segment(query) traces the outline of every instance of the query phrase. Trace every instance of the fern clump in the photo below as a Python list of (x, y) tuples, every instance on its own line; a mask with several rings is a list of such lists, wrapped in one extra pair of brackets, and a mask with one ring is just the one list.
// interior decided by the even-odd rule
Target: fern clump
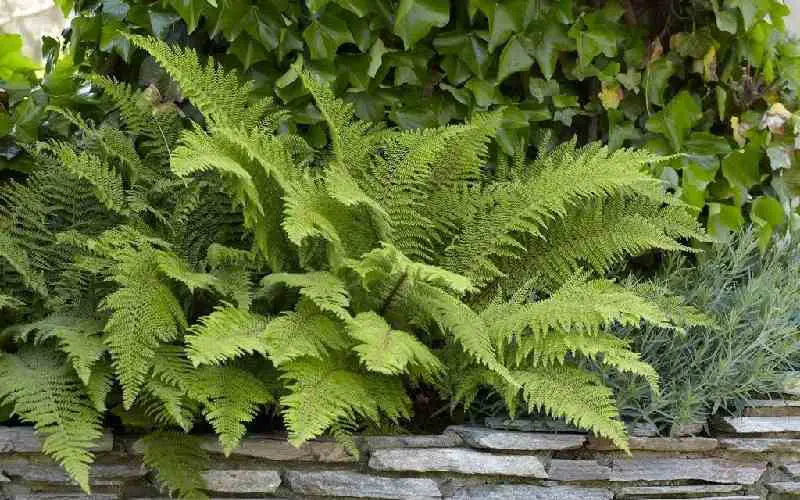
[(46, 437), (45, 449), (88, 491), (88, 469), (104, 412), (111, 411), (129, 427), (147, 430), (144, 460), (171, 493), (191, 497), (203, 495), (200, 473), (175, 467), (176, 460), (201, 469), (206, 458), (193, 439), (178, 438), (203, 418), (214, 430), (226, 455), (236, 448), (254, 417), (268, 405), (279, 408), (295, 445), (326, 433), (352, 446), (351, 432), (411, 418), (410, 386), (435, 387), (455, 404), (470, 405), (478, 391), (489, 388), (501, 396), (510, 412), (543, 410), (626, 446), (626, 438), (613, 395), (591, 364), (640, 378), (655, 392), (659, 377), (612, 329), (646, 323), (673, 328), (675, 317), (638, 287), (628, 288), (605, 278), (606, 271), (630, 256), (653, 250), (690, 250), (680, 242), (700, 237), (693, 215), (648, 173), (647, 164), (660, 159), (644, 152), (541, 143), (536, 159), (490, 164), (489, 143), (503, 120), (502, 112), (475, 115), (468, 123), (428, 130), (400, 131), (356, 120), (352, 110), (298, 63), (296, 67), (328, 126), (330, 148), (317, 152), (297, 135), (279, 132), (282, 114), (231, 73), (200, 62), (195, 53), (141, 37), (131, 37), (170, 73), (206, 122), (185, 127), (175, 105), (161, 103), (153, 90), (137, 91), (97, 76), (90, 80), (111, 104), (107, 122), (96, 124), (63, 110), (75, 130), (75, 141), (41, 144), (30, 149), (40, 165), (25, 181), (0, 187), (0, 306), (13, 323), (4, 333), (0, 396)]
[[(679, 240), (701, 237), (692, 214), (647, 172), (647, 165), (659, 159), (643, 151), (611, 151), (599, 145), (541, 145), (537, 159), (487, 167), (489, 142), (502, 120), (501, 112), (479, 115), (466, 124), (419, 131), (388, 130), (356, 119), (350, 107), (297, 63), (296, 67), (328, 126), (330, 149), (315, 155), (298, 136), (276, 133), (274, 116), (267, 116), (255, 127), (246, 125), (265, 104), (236, 92), (227, 98), (208, 85), (227, 85), (234, 77), (213, 66), (202, 66), (193, 54), (144, 37), (132, 37), (132, 41), (152, 54), (205, 114), (208, 127), (185, 131), (172, 157), (173, 172), (202, 183), (215, 174), (235, 204), (241, 207), (244, 225), (253, 236), (253, 255), (269, 273), (254, 288), (254, 294), (273, 305), (264, 310), (255, 305), (223, 305), (199, 322), (186, 336), (189, 358), (195, 366), (215, 366), (256, 354), (270, 360), (287, 383), (288, 393), (279, 399), (292, 440), (298, 443), (327, 431), (338, 432), (361, 422), (406, 418), (410, 402), (402, 386), (403, 379), (434, 384), (469, 403), (478, 387), (491, 384), (506, 398), (509, 410), (541, 408), (625, 445), (625, 437), (611, 391), (579, 362), (585, 358), (643, 378), (657, 391), (657, 374), (609, 330), (613, 325), (671, 324), (667, 313), (632, 290), (602, 278), (607, 269), (630, 256), (654, 249), (689, 250)], [(476, 375), (459, 380), (447, 378), (452, 353)]]

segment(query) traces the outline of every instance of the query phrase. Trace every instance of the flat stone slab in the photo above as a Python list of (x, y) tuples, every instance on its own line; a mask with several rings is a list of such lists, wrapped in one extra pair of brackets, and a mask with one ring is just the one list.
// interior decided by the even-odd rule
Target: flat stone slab
[(379, 449), (372, 452), (368, 464), (372, 469), (384, 471), (449, 472), (469, 474), (498, 475), (543, 478), (547, 478), (543, 463), (538, 456), (503, 455), (480, 452), (468, 449), (446, 448), (420, 448), (418, 449)]
[[(0, 453), (41, 453), (41, 441), (32, 427), (0, 427)], [(109, 431), (105, 431), (100, 439), (92, 449), (95, 452), (107, 452), (112, 450), (113, 446), (113, 436)]]
[(719, 441), (722, 448), (733, 451), (752, 453), (777, 452), (800, 453), (800, 439), (780, 438), (721, 438)]
[(594, 460), (570, 460), (552, 459), (548, 471), (549, 479), (561, 481), (578, 481), (609, 480), (611, 473), (611, 468), (600, 464)]
[(770, 492), (775, 493), (786, 495), (800, 495), (800, 482), (775, 482), (771, 483), (767, 483), (766, 486)]
[(493, 430), (480, 427), (460, 426), (451, 426), (446, 430), (458, 434), (466, 444), (472, 447), (482, 449), (512, 451), (557, 450), (577, 449), (582, 447), (586, 440), (586, 434), (563, 434)]
[(751, 417), (770, 417), (791, 416), (800, 416), (800, 400), (751, 400), (746, 403), (746, 407), (744, 411), (744, 416)]
[(499, 430), (507, 430), (527, 432), (552, 432), (581, 433), (582, 431), (576, 427), (557, 420), (545, 419), (509, 419), (498, 417), (488, 417), (485, 421), (486, 427)]
[(719, 429), (725, 432), (731, 432), (741, 434), (775, 433), (792, 432), (800, 432), (800, 417), (724, 417), (717, 422)]
[[(356, 462), (356, 458), (346, 452), (342, 446), (333, 441), (312, 441), (305, 443), (298, 448), (290, 444), (287, 439), (278, 436), (260, 435), (256, 434), (247, 437), (241, 441), (239, 446), (231, 452), (231, 456), (252, 457), (275, 461), (302, 461), (332, 463), (343, 463)], [(223, 454), (223, 449), (217, 438), (208, 435), (201, 443), (201, 447), (207, 451), (213, 453)], [(139, 439), (131, 447), (130, 452), (134, 454), (143, 454), (143, 444)]]
[(273, 493), (277, 490), (281, 483), (281, 478), (278, 472), (273, 470), (210, 470), (203, 473), (209, 491), (220, 493), (233, 493), (262, 494)]
[[(17, 478), (27, 481), (34, 482), (64, 484), (75, 484), (71, 477), (65, 472), (63, 468), (54, 462), (34, 462), (22, 457), (9, 457), (0, 459), (0, 471), (4, 476), (13, 480)], [(144, 477), (147, 471), (139, 463), (134, 462), (127, 464), (92, 464), (89, 477), (91, 485), (110, 485), (117, 484), (123, 480)]]
[(423, 478), (393, 478), (379, 477), (348, 471), (289, 471), (285, 475), (289, 488), (293, 491), (301, 494), (323, 496), (392, 499), (424, 499), (441, 498), (441, 493), (436, 482), (431, 479)]
[(583, 500), (609, 500), (613, 499), (613, 493), (609, 490), (598, 488), (584, 488), (565, 486), (556, 486), (550, 487), (526, 485), (495, 485), (489, 486), (459, 488), (450, 498), (454, 500)]
[(658, 431), (657, 427), (653, 424), (647, 423), (638, 423), (632, 424), (630, 423), (625, 425), (629, 435), (629, 436), (638, 437), (654, 437), (658, 436)]
[[(718, 439), (697, 437), (671, 438), (649, 437), (631, 437), (629, 440), (629, 446), (631, 450), (655, 451), (670, 452), (701, 452), (715, 450), (719, 444)], [(587, 448), (600, 451), (612, 451), (617, 449), (615, 445), (611, 441), (606, 439), (590, 438), (587, 445)]]
[(742, 485), (735, 484), (733, 485), (696, 485), (662, 486), (626, 487), (618, 491), (618, 496), (622, 498), (634, 498), (667, 496), (672, 497), (682, 496), (714, 495), (740, 493), (743, 489)]
[(446, 432), (440, 435), (420, 435), (398, 436), (372, 436), (364, 437), (362, 441), (365, 448), (370, 449), (399, 448), (434, 448), (457, 447), (463, 445), (463, 441), (459, 435), (453, 432)]
[(793, 463), (789, 463), (782, 466), (785, 471), (794, 477), (800, 479), (800, 462), (795, 462)]
[(752, 463), (741, 463), (720, 459), (647, 458), (649, 459), (615, 459), (613, 462), (610, 480), (622, 482), (633, 481), (658, 481), (695, 480), (718, 483), (754, 484), (766, 470), (766, 462)]

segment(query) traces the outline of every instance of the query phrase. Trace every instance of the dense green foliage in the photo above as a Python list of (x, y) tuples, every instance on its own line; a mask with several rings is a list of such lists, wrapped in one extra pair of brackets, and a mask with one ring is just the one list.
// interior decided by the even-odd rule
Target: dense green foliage
[(581, 360), (597, 362), (611, 370), (641, 377), (657, 393), (658, 374), (610, 330), (611, 325), (672, 325), (672, 313), (637, 292), (604, 278), (609, 267), (649, 250), (689, 250), (679, 240), (702, 237), (692, 212), (648, 172), (648, 163), (664, 160), (642, 151), (542, 142), (533, 161), (519, 156), (487, 166), (488, 148), (503, 120), (501, 112), (477, 114), (464, 124), (408, 132), (356, 119), (353, 106), (335, 98), (330, 88), (298, 64), (293, 67), (312, 96), (327, 127), (328, 147), (317, 151), (298, 135), (281, 131), (287, 112), (218, 66), (201, 64), (194, 52), (133, 36), (173, 78), (205, 122), (184, 130), (175, 105), (162, 102), (153, 87), (140, 92), (102, 77), (91, 77), (92, 86), (106, 97), (104, 120), (96, 123), (68, 110), (52, 109), (72, 124), (72, 140), (40, 143), (28, 149), (38, 166), (24, 181), (8, 183), (0, 189), (0, 314), (4, 323), (1, 398), (22, 420), (32, 422), (45, 438), (45, 449), (87, 490), (91, 443), (100, 437), (100, 423), (108, 410), (126, 426), (154, 431), (144, 442), (145, 460), (170, 491), (193, 497), (202, 486), (201, 475), (175, 467), (175, 459), (202, 466), (206, 459), (193, 439), (176, 441), (174, 430), (190, 431), (201, 417), (214, 429), (226, 454), (238, 445), (249, 423), (266, 406), (277, 405), (296, 445), (326, 432), (347, 443), (351, 431), (411, 418), (410, 387), (435, 387), (445, 399), (468, 406), (486, 385), (501, 394), (510, 412), (542, 410), (627, 446), (612, 390)]
[[(552, 130), (563, 140), (576, 133), (581, 144), (602, 139), (614, 149), (623, 145), (646, 145), (657, 154), (686, 153), (656, 170), (684, 200), (700, 209), (711, 234), (723, 236), (751, 221), (760, 229), (764, 244), (770, 233), (797, 224), (796, 203), (792, 199), (798, 183), (794, 171), (796, 126), (789, 110), (797, 110), (797, 87), (800, 80), (800, 54), (783, 27), (788, 8), (779, 0), (420, 0), (161, 0), (153, 3), (124, 0), (62, 0), (62, 8), (76, 12), (67, 37), (75, 63), (128, 82), (159, 86), (165, 100), (180, 98), (154, 63), (132, 47), (124, 32), (144, 33), (193, 47), (220, 60), (225, 67), (241, 69), (260, 95), (274, 95), (290, 111), (281, 125), (299, 132), (317, 148), (326, 142), (324, 122), (291, 64), (299, 58), (353, 106), (359, 118), (378, 122), (385, 117), (402, 128), (436, 126), (468, 119), (474, 112), (506, 107), (496, 138), (500, 150), (508, 155), (526, 153), (542, 129)], [(19, 137), (28, 143), (32, 126), (47, 117), (43, 105), (26, 105), (26, 133)], [(51, 58), (57, 51), (50, 42), (45, 46)], [(46, 104), (47, 93), (39, 94), (37, 102)]]
[(662, 377), (661, 394), (650, 393), (644, 385), (632, 380), (618, 381), (620, 403), (623, 413), (636, 419), (655, 423), (666, 432), (686, 424), (702, 423), (719, 410), (740, 408), (745, 399), (754, 395), (780, 392), (782, 371), (797, 368), (800, 361), (800, 317), (797, 306), (800, 301), (800, 246), (788, 240), (778, 242), (763, 255), (759, 252), (753, 231), (742, 234), (732, 245), (717, 244), (694, 265), (682, 259), (671, 259), (655, 282), (646, 285), (656, 297), (659, 289), (667, 288), (683, 296), (684, 300), (675, 304), (689, 304), (708, 313), (711, 323), (693, 327), (682, 333), (657, 328), (627, 329), (624, 335)]

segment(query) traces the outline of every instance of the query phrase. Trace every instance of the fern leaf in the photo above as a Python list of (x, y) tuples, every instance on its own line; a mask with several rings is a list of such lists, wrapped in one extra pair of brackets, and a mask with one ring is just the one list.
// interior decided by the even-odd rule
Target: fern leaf
[(166, 489), (171, 496), (184, 499), (204, 499), (208, 496), (202, 491), (208, 487), (202, 473), (209, 468), (210, 462), (208, 455), (202, 448), (200, 438), (176, 432), (166, 432), (162, 431), (149, 434), (141, 440), (143, 447), (143, 460), (146, 467), (156, 473), (156, 477), (160, 485)]
[(190, 334), (186, 336), (187, 353), (194, 366), (205, 364), (217, 365), (229, 360), (248, 354), (257, 353), (265, 354), (266, 346), (263, 338), (264, 330), (270, 322), (267, 318), (232, 306), (217, 307), (210, 315), (200, 318), (199, 322), (191, 327)]
[(115, 212), (121, 212), (124, 202), (124, 191), (121, 177), (98, 157), (89, 153), (76, 153), (72, 147), (64, 144), (54, 143), (50, 147), (65, 169), (83, 181), (87, 182), (92, 188), (99, 201), (107, 208)]
[(261, 406), (273, 401), (273, 396), (260, 380), (246, 371), (230, 366), (204, 366), (194, 370), (184, 381), (189, 395), (203, 404), (205, 417), (218, 435), (225, 454), (229, 455), (238, 445), (246, 431), (244, 424), (251, 421)]
[(624, 425), (619, 419), (619, 413), (611, 390), (604, 385), (598, 376), (572, 366), (564, 366), (520, 372), (514, 372), (514, 377), (522, 384), (522, 395), (527, 404), (529, 411), (544, 410), (554, 417), (562, 418), (578, 427), (590, 430), (598, 435), (612, 440), (619, 449), (628, 450), (628, 442)]
[(25, 303), (11, 296), (7, 295), (0, 294), (0, 310), (5, 308), (10, 309), (16, 309), (22, 307)]
[(165, 252), (158, 252), (155, 258), (158, 267), (160, 271), (170, 278), (184, 284), (192, 293), (197, 289), (211, 289), (216, 283), (216, 277), (210, 274), (191, 270), (187, 262), (173, 253)]
[(101, 413), (105, 412), (107, 408), (106, 399), (111, 390), (113, 382), (113, 368), (110, 363), (104, 357), (92, 367), (91, 374), (85, 384), (85, 391), (92, 404), (97, 411)]
[(410, 403), (399, 379), (373, 373), (365, 374), (353, 370), (346, 362), (330, 358), (319, 359), (301, 358), (284, 365), (282, 378), (289, 382), (289, 394), (281, 398), (284, 419), (289, 430), (289, 441), (296, 446), (321, 434), (332, 427), (355, 422), (359, 417), (377, 422), (382, 414), (394, 421), (409, 416)]
[(368, 370), (389, 375), (407, 373), (407, 365), (417, 365), (421, 371), (430, 377), (442, 369), (441, 363), (429, 349), (412, 335), (406, 332), (395, 330), (380, 316), (373, 312), (357, 314), (354, 319), (348, 322), (348, 335), (361, 342), (353, 348)]
[(300, 289), (300, 294), (317, 306), (320, 310), (328, 312), (343, 320), (348, 320), (351, 316), (347, 309), (349, 305), (349, 294), (343, 281), (330, 273), (321, 271), (302, 274), (277, 273), (266, 276), (261, 282), (262, 286), (267, 287), (282, 283), (289, 287)]
[(94, 459), (91, 449), (102, 435), (101, 416), (84, 392), (83, 385), (71, 369), (50, 350), (37, 347), (32, 348), (24, 347), (16, 354), (4, 354), (0, 359), (0, 398), (3, 402), (13, 404), (15, 413), (24, 421), (33, 423), (37, 432), (44, 437), (42, 448), (44, 453), (60, 463), (85, 492), (89, 493), (89, 467)]
[(100, 359), (106, 349), (102, 338), (99, 334), (103, 328), (102, 322), (94, 319), (62, 314), (53, 314), (41, 320), (32, 323), (16, 325), (7, 331), (15, 334), (18, 339), (24, 341), (33, 333), (34, 342), (38, 344), (43, 343), (53, 338), (57, 339), (60, 348), (68, 357), (80, 379), (85, 384), (89, 383), (93, 365)]
[(235, 72), (227, 72), (212, 62), (202, 66), (197, 55), (193, 50), (182, 47), (169, 45), (154, 38), (134, 35), (127, 35), (132, 43), (150, 53), (154, 58), (179, 85), (182, 93), (207, 117), (219, 123), (241, 124), (246, 128), (253, 128), (264, 114), (271, 101), (263, 99), (251, 104), (250, 97), (254, 84), (250, 82), (241, 82)]
[(123, 389), (123, 402), (126, 409), (131, 407), (142, 385), (151, 366), (155, 351), (160, 343), (175, 340), (181, 331), (187, 327), (183, 309), (168, 287), (153, 275), (157, 273), (145, 255), (139, 254), (131, 265), (130, 276), (118, 275), (114, 278), (123, 286), (104, 298), (100, 308), (111, 313), (104, 329), (107, 335), (106, 343), (110, 348), (115, 369)]

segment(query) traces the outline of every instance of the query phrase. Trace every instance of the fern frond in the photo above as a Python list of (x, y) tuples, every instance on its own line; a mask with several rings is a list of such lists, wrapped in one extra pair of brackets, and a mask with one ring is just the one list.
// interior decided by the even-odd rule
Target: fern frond
[(96, 362), (92, 368), (91, 374), (88, 380), (85, 384), (85, 392), (96, 410), (101, 413), (105, 412), (107, 408), (106, 403), (107, 396), (111, 390), (113, 382), (113, 368), (107, 357), (103, 357), (100, 361)]
[(288, 312), (270, 321), (262, 334), (262, 339), (266, 353), (275, 366), (281, 366), (288, 362), (301, 357), (312, 357), (320, 359), (332, 351), (346, 349), (352, 344), (346, 337), (341, 322), (333, 319), (326, 314), (320, 312), (318, 308), (309, 304), (299, 303), (296, 311)]
[(141, 134), (148, 129), (150, 121), (152, 120), (152, 109), (147, 104), (143, 96), (143, 92), (132, 88), (128, 83), (116, 82), (107, 77), (101, 75), (93, 74), (87, 77), (89, 81), (103, 90), (105, 94), (118, 108), (128, 130), (135, 135)]
[(208, 273), (192, 271), (187, 262), (171, 252), (164, 252), (162, 251), (157, 253), (155, 258), (158, 269), (168, 277), (183, 284), (193, 293), (197, 289), (210, 289), (216, 285), (216, 277)]
[(200, 63), (197, 53), (190, 49), (174, 45), (170, 45), (151, 37), (127, 35), (133, 44), (147, 51), (167, 72), (179, 85), (184, 96), (190, 99), (193, 105), (207, 117), (219, 123), (241, 124), (246, 128), (255, 127), (272, 101), (265, 99), (251, 103), (250, 98), (254, 84), (249, 81), (242, 83), (235, 72), (227, 72), (214, 62), (204, 65)]
[(110, 348), (116, 371), (123, 389), (123, 400), (126, 410), (131, 407), (151, 365), (155, 351), (160, 343), (173, 341), (188, 326), (181, 306), (168, 286), (159, 280), (152, 256), (144, 252), (133, 256), (130, 260), (122, 265), (118, 273), (113, 277), (122, 287), (105, 297), (100, 309), (111, 313), (104, 329), (107, 335), (106, 343)]
[(0, 294), (0, 310), (5, 308), (10, 309), (16, 309), (22, 307), (25, 303), (11, 296)]
[(19, 341), (26, 341), (32, 332), (34, 344), (40, 344), (54, 338), (58, 341), (59, 347), (68, 357), (81, 381), (88, 385), (91, 375), (93, 366), (101, 357), (106, 349), (102, 338), (99, 334), (103, 329), (103, 322), (94, 319), (57, 313), (35, 322), (15, 325), (6, 331), (14, 334)]
[(244, 424), (251, 421), (261, 406), (273, 401), (273, 396), (263, 382), (248, 372), (232, 366), (203, 366), (194, 370), (184, 381), (188, 394), (203, 405), (205, 418), (212, 426), (218, 435), (225, 454), (229, 455), (238, 445), (246, 431)]
[(98, 200), (107, 208), (115, 212), (121, 212), (124, 202), (123, 186), (121, 177), (98, 157), (86, 152), (76, 153), (72, 147), (61, 143), (52, 143), (50, 148), (66, 170), (91, 186)]
[(216, 308), (214, 312), (199, 319), (199, 322), (191, 327), (186, 339), (188, 357), (195, 366), (206, 364), (218, 365), (228, 360), (249, 354), (256, 353), (265, 354), (266, 348), (264, 337), (264, 330), (270, 322), (266, 317), (230, 306), (222, 306)]
[(328, 312), (343, 320), (347, 320), (352, 317), (347, 309), (350, 303), (349, 293), (343, 281), (334, 275), (328, 272), (319, 271), (302, 274), (276, 273), (266, 276), (261, 282), (262, 287), (267, 287), (277, 284), (283, 284), (292, 288), (299, 288), (301, 296), (306, 298), (321, 310)]
[(348, 335), (361, 342), (353, 348), (368, 370), (391, 375), (406, 373), (409, 365), (418, 367), (419, 371), (429, 377), (433, 376), (442, 369), (442, 365), (433, 353), (423, 344), (412, 335), (406, 332), (394, 329), (379, 315), (373, 312), (367, 312), (356, 315), (354, 319), (349, 321), (347, 329)]
[(619, 449), (628, 450), (628, 441), (624, 425), (619, 418), (619, 413), (611, 390), (605, 386), (597, 375), (569, 365), (513, 373), (515, 378), (520, 381), (522, 388), (522, 396), (531, 412), (542, 410), (557, 418), (562, 418), (580, 428), (591, 430), (598, 435), (612, 440)]
[(288, 382), (289, 393), (280, 399), (286, 424), (289, 430), (289, 441), (297, 446), (335, 426), (351, 423), (360, 418), (378, 422), (382, 415), (394, 421), (409, 417), (410, 402), (398, 378), (373, 373), (365, 374), (354, 370), (347, 362), (333, 358), (301, 358), (284, 365), (282, 378)]
[(89, 467), (95, 456), (90, 450), (102, 435), (101, 416), (84, 392), (83, 385), (68, 365), (50, 350), (43, 347), (24, 347), (16, 354), (4, 354), (0, 359), (0, 400), (7, 404), (13, 404), (14, 411), (23, 421), (32, 423), (37, 432), (44, 437), (42, 447), (43, 452), (58, 462), (85, 492), (89, 493)]
[(143, 452), (143, 460), (146, 467), (156, 473), (156, 477), (160, 485), (166, 489), (170, 495), (183, 499), (206, 499), (207, 495), (203, 491), (207, 486), (202, 473), (209, 468), (210, 462), (207, 452), (202, 449), (200, 438), (177, 432), (169, 432), (161, 431), (149, 434), (142, 438)]

